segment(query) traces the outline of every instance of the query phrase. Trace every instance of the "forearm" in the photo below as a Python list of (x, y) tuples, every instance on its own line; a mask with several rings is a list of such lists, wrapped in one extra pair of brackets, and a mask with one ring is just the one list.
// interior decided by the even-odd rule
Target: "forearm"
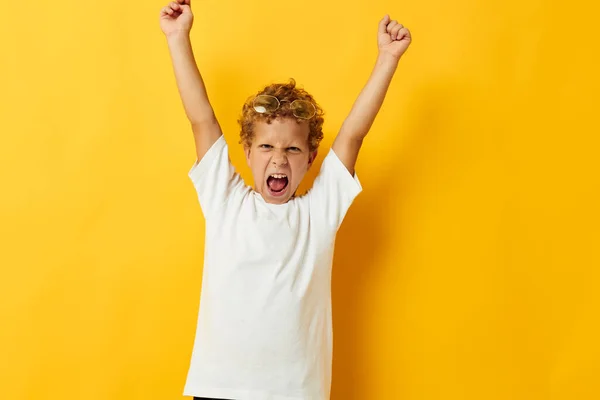
[(380, 54), (369, 78), (354, 104), (348, 116), (341, 127), (339, 134), (358, 140), (362, 140), (368, 133), (383, 103), (390, 84), (398, 65), (398, 59), (385, 54)]
[(198, 69), (193, 52), (189, 35), (186, 31), (167, 36), (167, 40), (179, 93), (187, 116), (192, 125), (216, 121), (212, 107), (209, 101), (206, 89), (201, 75)]

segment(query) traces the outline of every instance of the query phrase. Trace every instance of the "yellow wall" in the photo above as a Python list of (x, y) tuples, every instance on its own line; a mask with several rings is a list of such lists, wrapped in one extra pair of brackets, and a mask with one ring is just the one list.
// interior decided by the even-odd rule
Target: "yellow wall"
[[(377, 20), (387, 12), (412, 29), (414, 40), (399, 69), (387, 99), (359, 158), (358, 172), (364, 186), (339, 233), (333, 285), (335, 337), (333, 399), (451, 400), (456, 399), (600, 399), (599, 249), (599, 102), (597, 7), (575, 1), (559, 6), (548, 2), (428, 1), (196, 1), (193, 40), (216, 112), (233, 147), (232, 158), (246, 178), (250, 176), (237, 143), (236, 118), (244, 99), (264, 84), (293, 77), (315, 96), (327, 112), (325, 139), (319, 163), (369, 73), (376, 55)], [(181, 399), (198, 309), (203, 247), (203, 219), (187, 172), (194, 159), (192, 138), (176, 90), (164, 38), (157, 23), (161, 1), (33, 2), (3, 4), (0, 55), (0, 239), (0, 399)]]

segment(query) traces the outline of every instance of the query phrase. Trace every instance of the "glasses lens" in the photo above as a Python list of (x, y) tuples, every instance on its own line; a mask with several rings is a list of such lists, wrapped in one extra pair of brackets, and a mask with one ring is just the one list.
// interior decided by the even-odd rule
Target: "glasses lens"
[(267, 113), (275, 111), (279, 106), (279, 102), (277, 98), (273, 96), (267, 95), (259, 95), (254, 99), (253, 103), (253, 107), (256, 112), (261, 113)]
[(298, 118), (305, 119), (309, 119), (313, 117), (316, 113), (316, 109), (314, 105), (310, 102), (303, 100), (296, 100), (291, 103), (291, 108), (294, 114)]

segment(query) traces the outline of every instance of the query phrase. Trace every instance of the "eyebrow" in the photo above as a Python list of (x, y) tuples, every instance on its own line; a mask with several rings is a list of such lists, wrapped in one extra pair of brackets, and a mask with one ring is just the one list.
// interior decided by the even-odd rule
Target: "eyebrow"
[[(297, 148), (302, 149), (303, 147), (301, 144), (291, 144), (284, 147), (285, 148)], [(264, 145), (272, 146), (273, 147), (277, 147), (269, 142), (265, 141), (263, 142), (257, 142), (259, 146)], [(308, 147), (309, 146), (304, 146), (304, 147)]]

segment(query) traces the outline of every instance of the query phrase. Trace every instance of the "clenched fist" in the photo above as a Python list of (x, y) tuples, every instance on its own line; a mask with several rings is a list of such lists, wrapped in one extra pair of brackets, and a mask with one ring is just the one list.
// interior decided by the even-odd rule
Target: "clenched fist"
[(409, 46), (411, 42), (411, 35), (409, 30), (395, 20), (392, 21), (388, 14), (379, 22), (378, 37), (378, 45), (380, 53), (388, 54), (398, 59), (402, 56)]
[(181, 32), (189, 33), (192, 27), (193, 21), (193, 14), (191, 10), (191, 0), (176, 0), (171, 2), (166, 6), (161, 9), (160, 16), (160, 25), (163, 32), (166, 36), (176, 33)]

